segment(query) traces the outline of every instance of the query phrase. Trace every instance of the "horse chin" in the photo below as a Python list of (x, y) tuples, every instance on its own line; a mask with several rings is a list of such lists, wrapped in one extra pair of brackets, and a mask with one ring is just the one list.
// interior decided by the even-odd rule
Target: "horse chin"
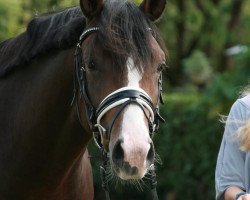
[(140, 173), (139, 175), (139, 173), (135, 175), (129, 175), (125, 173), (121, 172), (118, 174), (117, 175), (118, 177), (123, 180), (138, 180), (142, 179), (145, 175), (147, 173)]
[[(139, 180), (143, 178), (146, 174), (147, 172), (147, 168), (138, 170), (136, 167), (132, 168), (132, 171), (127, 172), (129, 171), (123, 169), (116, 166), (112, 162), (112, 169), (114, 174), (121, 179), (126, 181), (127, 180)], [(125, 168), (126, 168), (126, 167), (122, 167)], [(126, 166), (126, 164), (124, 165)]]

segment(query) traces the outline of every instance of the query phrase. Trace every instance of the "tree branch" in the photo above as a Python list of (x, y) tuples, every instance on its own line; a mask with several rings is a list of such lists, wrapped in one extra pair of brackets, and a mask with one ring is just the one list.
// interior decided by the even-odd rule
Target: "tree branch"
[(177, 34), (178, 52), (178, 56), (179, 58), (182, 57), (184, 51), (185, 31), (186, 30), (185, 26), (185, 22), (184, 17), (186, 10), (186, 6), (185, 1), (181, 0), (177, 0), (177, 4), (180, 16), (180, 18), (178, 18), (178, 20), (176, 24)]
[(195, 0), (195, 4), (198, 9), (204, 14), (206, 13), (206, 11), (204, 7), (204, 6), (200, 0)]
[(212, 2), (216, 5), (217, 5), (222, 1), (220, 0), (212, 0)]
[[(203, 22), (200, 29), (202, 31), (206, 30), (208, 22), (210, 18), (210, 14), (205, 8), (201, 0), (194, 0), (195, 2), (196, 7), (200, 10), (203, 15)], [(185, 53), (184, 57), (189, 57), (192, 53), (197, 47), (202, 36), (202, 34), (200, 34), (196, 37), (194, 37), (190, 43), (189, 47), (188, 48)]]
[(232, 4), (231, 17), (229, 21), (227, 26), (229, 31), (234, 31), (238, 24), (239, 24), (242, 8), (242, 7), (244, 0), (234, 0)]
[[(239, 23), (241, 15), (242, 9), (242, 7), (244, 0), (233, 0), (232, 5), (231, 16), (229, 21), (227, 25), (227, 29), (230, 33), (235, 31)], [(222, 53), (220, 61), (218, 70), (221, 72), (225, 71), (226, 70), (230, 67), (230, 58)], [(225, 44), (224, 45), (224, 50), (228, 48), (233, 45), (230, 40), (227, 40)]]

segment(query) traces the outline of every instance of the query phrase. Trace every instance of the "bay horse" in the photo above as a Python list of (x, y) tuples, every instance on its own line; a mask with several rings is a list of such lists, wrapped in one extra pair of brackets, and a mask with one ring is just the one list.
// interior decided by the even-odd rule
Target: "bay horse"
[(0, 200), (89, 200), (94, 198), (93, 184), (91, 167), (86, 146), (93, 137), (92, 132), (99, 147), (108, 152), (113, 173), (122, 180), (135, 180), (143, 178), (147, 174), (154, 162), (155, 152), (152, 140), (151, 133), (155, 131), (159, 118), (158, 105), (160, 97), (160, 83), (161, 72), (165, 66), (166, 56), (166, 49), (153, 22), (160, 17), (166, 4), (166, 0), (145, 0), (138, 6), (128, 1), (112, 0), (80, 0), (80, 6), (69, 8), (63, 11), (33, 19), (28, 25), (25, 32), (0, 44)]

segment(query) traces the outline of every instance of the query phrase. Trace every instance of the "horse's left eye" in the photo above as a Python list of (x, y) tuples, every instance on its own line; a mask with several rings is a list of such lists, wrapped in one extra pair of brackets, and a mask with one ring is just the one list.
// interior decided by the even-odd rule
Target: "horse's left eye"
[(157, 72), (160, 72), (167, 68), (167, 66), (165, 62), (160, 64), (159, 64), (157, 68)]
[(96, 70), (96, 66), (95, 62), (91, 60), (88, 65), (89, 70)]

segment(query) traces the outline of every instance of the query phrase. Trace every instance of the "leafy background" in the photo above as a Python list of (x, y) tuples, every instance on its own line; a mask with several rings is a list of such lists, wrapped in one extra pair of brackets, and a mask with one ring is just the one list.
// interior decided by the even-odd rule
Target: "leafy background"
[[(250, 72), (250, 51), (248, 50), (250, 41), (250, 2), (245, 0), (169, 0), (164, 14), (157, 24), (169, 50), (169, 69), (164, 72), (164, 93), (165, 105), (161, 107), (161, 111), (168, 121), (161, 125), (160, 131), (155, 138), (155, 145), (163, 163), (157, 167), (158, 191), (161, 199), (168, 200), (178, 200), (182, 199), (189, 200), (209, 200), (215, 198), (214, 181), (214, 171), (219, 147), (223, 132), (223, 124), (219, 122), (220, 115), (228, 113), (232, 104), (237, 98), (239, 91), (248, 84)], [(0, 42), (24, 31), (26, 26), (30, 19), (43, 13), (53, 12), (74, 5), (78, 5), (78, 0), (0, 0)], [(143, 192), (131, 186), (112, 186), (112, 199), (151, 199), (146, 185)], [(92, 159), (96, 195), (95, 199), (103, 199), (103, 194), (99, 177), (98, 158)], [(238, 46), (235, 53), (226, 53), (227, 48)], [(90, 148), (91, 154), (96, 155), (98, 150), (91, 143)], [(137, 0), (136, 4), (142, 2)]]

